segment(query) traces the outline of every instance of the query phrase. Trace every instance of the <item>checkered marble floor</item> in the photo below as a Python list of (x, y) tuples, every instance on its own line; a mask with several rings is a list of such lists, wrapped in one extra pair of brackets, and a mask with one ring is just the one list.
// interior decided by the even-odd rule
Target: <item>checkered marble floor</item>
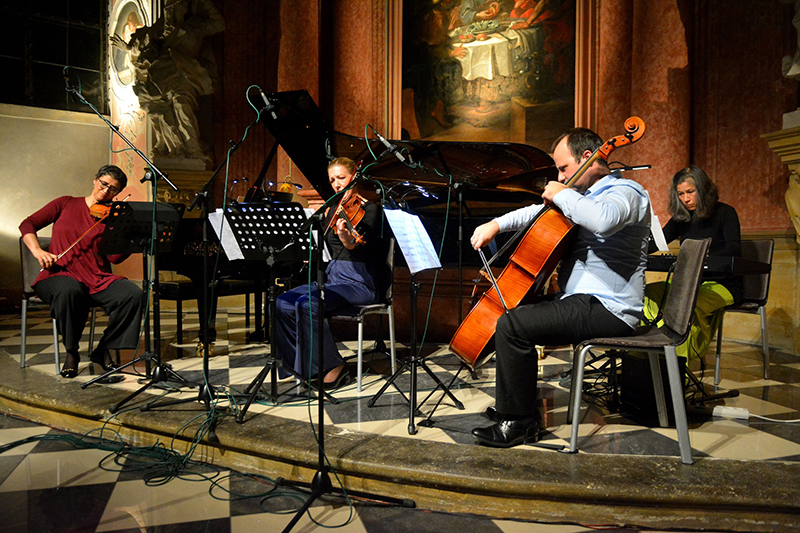
[[(259, 498), (232, 501), (231, 494), (264, 492), (264, 481), (198, 465), (198, 479), (176, 479), (161, 487), (142, 484), (142, 474), (122, 460), (120, 466), (109, 471), (98, 466), (109, 453), (90, 449), (77, 450), (61, 442), (44, 440), (0, 453), (0, 491), (9, 519), (0, 531), (27, 530), (60, 529), (47, 521), (62, 519), (82, 530), (113, 531), (162, 526), (164, 531), (181, 530), (247, 531), (262, 525), (274, 530), (287, 524), (298, 502), (276, 497), (259, 504)], [(738, 389), (741, 395), (718, 403), (748, 409), (751, 416), (748, 420), (690, 417), (690, 434), (694, 455), (736, 459), (800, 461), (800, 425), (764, 421), (754, 415), (787, 420), (800, 418), (800, 357), (772, 350), (771, 380), (763, 380), (758, 347), (724, 342), (722, 389)], [(427, 366), (443, 383), (453, 382), (451, 392), (465, 407), (459, 410), (450, 398), (445, 398), (434, 412), (431, 427), (418, 424), (432, 412), (442, 393), (438, 391), (420, 407), (416, 435), (409, 435), (408, 407), (401, 394), (409, 392), (409, 371), (402, 374), (371, 408), (366, 404), (385, 383), (390, 364), (383, 354), (367, 360), (363, 392), (357, 393), (355, 382), (334, 392), (338, 404), (326, 403), (326, 422), (339, 428), (416, 439), (475, 445), (470, 429), (490, 423), (481, 412), (494, 401), (494, 364), (488, 363), (471, 375), (443, 345), (425, 348)], [(678, 456), (675, 429), (644, 426), (597, 405), (582, 404), (580, 452)], [(209, 362), (209, 383), (221, 393), (242, 391), (263, 367), (269, 345), (247, 343), (243, 309), (234, 307), (220, 310), (217, 321), (218, 339)], [(518, 531), (519, 523), (364, 506), (344, 531), (428, 531), (434, 523), (439, 531), (465, 527), (477, 531)], [(564, 348), (552, 351), (541, 363), (540, 389), (548, 432), (542, 442), (555, 447), (565, 445), (569, 437), (566, 415), (570, 381), (561, 377), (572, 354)], [(176, 316), (165, 311), (161, 322), (163, 359), (182, 377), (193, 383), (203, 383), (202, 359), (195, 356), (198, 316), (190, 311), (184, 318), (184, 338), (192, 341), (175, 345)], [(278, 382), (281, 396), (275, 404), (260, 397), (249, 409), (248, 418), (264, 413), (310, 422), (317, 416), (304, 393), (299, 392), (291, 379)], [(27, 362), (30, 370), (54, 374), (51, 322), (44, 313), (30, 313)], [(5, 416), (0, 423), (0, 445), (34, 435), (60, 433)], [(19, 360), (20, 316), (0, 316), (0, 349)], [(152, 387), (130, 405), (137, 406), (162, 396), (196, 398), (198, 389), (169, 382), (166, 387)], [(329, 525), (345, 523), (351, 510), (340, 502), (320, 502), (317, 518)], [(134, 391), (141, 386), (134, 371), (144, 372), (143, 362), (129, 367), (123, 382), (111, 386)], [(434, 388), (434, 382), (420, 369), (418, 402), (422, 402)], [(76, 381), (91, 380), (85, 355)], [(344, 356), (355, 356), (354, 342), (343, 342), (339, 347)], [(100, 314), (97, 325), (101, 332), (106, 319)], [(713, 380), (713, 370), (702, 379), (708, 384)], [(306, 516), (300, 523), (313, 529)], [(398, 344), (400, 356), (408, 351)], [(555, 453), (538, 447), (539, 453)], [(350, 371), (356, 375), (353, 358)], [(289, 509), (289, 515), (274, 513)], [(536, 531), (530, 523), (525, 531)]]
[[(439, 389), (423, 404), (436, 385), (423, 369), (417, 369), (419, 414), (414, 419), (418, 432), (409, 436), (409, 409), (403, 397), (410, 391), (410, 372), (403, 372), (371, 408), (366, 404), (383, 386), (391, 369), (386, 355), (366, 356), (362, 393), (358, 393), (354, 382), (333, 392), (338, 404), (326, 403), (326, 423), (345, 429), (434, 441), (476, 444), (470, 429), (490, 423), (482, 413), (494, 400), (494, 365), (490, 362), (471, 375), (444, 345), (425, 347), (427, 367), (443, 382), (451, 385), (453, 396), (465, 406), (459, 410), (451, 398), (443, 397)], [(722, 390), (737, 389), (741, 395), (711, 404), (747, 408), (750, 414), (777, 419), (800, 419), (800, 356), (772, 350), (770, 380), (763, 380), (760, 350), (754, 346), (725, 342), (723, 348)], [(735, 459), (800, 460), (800, 424), (783, 424), (765, 421), (751, 416), (749, 420), (696, 417), (690, 418), (690, 434), (694, 455)], [(645, 426), (604, 408), (601, 401), (590, 407), (582, 402), (579, 448), (583, 453), (621, 453), (678, 456), (675, 429)], [(243, 308), (220, 309), (217, 319), (218, 338), (209, 361), (209, 384), (221, 393), (242, 393), (263, 367), (270, 347), (264, 343), (247, 344)], [(563, 348), (554, 350), (540, 363), (541, 373), (539, 383), (547, 432), (543, 442), (555, 446), (566, 445), (571, 429), (566, 423), (570, 381), (560, 376), (569, 366), (571, 350)], [(163, 358), (178, 375), (195, 384), (203, 383), (203, 359), (195, 355), (199, 325), (196, 312), (184, 314), (184, 339), (192, 341), (175, 345), (176, 314), (166, 311), (161, 320)], [(278, 382), (279, 397), (276, 403), (265, 400), (263, 393), (248, 410), (249, 417), (265, 412), (276, 416), (309, 421), (308, 393), (296, 387), (293, 378)], [(40, 311), (29, 316), (27, 365), (33, 370), (54, 373), (51, 321)], [(0, 319), (0, 347), (14, 357), (19, 358), (19, 317), (11, 315)], [(156, 396), (192, 399), (198, 390), (169, 381), (164, 387), (152, 387), (131, 405), (140, 405)], [(125, 381), (111, 386), (134, 391), (140, 387), (145, 367), (143, 361), (127, 369)], [(339, 343), (340, 353), (350, 361), (351, 374), (355, 376), (355, 341)], [(88, 381), (94, 377), (89, 371), (88, 356), (84, 355), (76, 381)], [(713, 393), (713, 365), (704, 375), (694, 369)], [(418, 423), (433, 413), (431, 428)], [(98, 313), (98, 331), (102, 331), (106, 318)], [(404, 357), (408, 348), (398, 343), (399, 357)], [(261, 392), (270, 388), (268, 378)], [(87, 354), (87, 345), (81, 345), (82, 353)], [(135, 369), (141, 376), (130, 374)]]

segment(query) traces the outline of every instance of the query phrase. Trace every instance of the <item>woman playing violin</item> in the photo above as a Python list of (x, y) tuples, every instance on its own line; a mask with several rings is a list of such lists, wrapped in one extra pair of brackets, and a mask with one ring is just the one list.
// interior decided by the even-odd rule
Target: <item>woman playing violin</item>
[[(556, 345), (575, 344), (590, 338), (602, 336), (621, 336), (633, 334), (642, 316), (647, 245), (649, 236), (650, 206), (646, 193), (640, 185), (611, 172), (604, 160), (589, 161), (594, 152), (603, 145), (603, 140), (591, 130), (576, 128), (561, 136), (554, 145), (553, 156), (559, 180), (548, 183), (542, 195), (545, 202), (558, 208), (578, 228), (562, 260), (558, 278), (559, 292), (545, 297), (535, 303), (511, 308), (499, 317), (496, 327), (496, 405), (488, 407), (485, 414), (495, 423), (488, 427), (474, 428), (472, 433), (482, 444), (498, 447), (508, 447), (537, 441), (543, 429), (537, 407), (538, 345)], [(474, 249), (486, 246), (499, 232), (520, 228), (540, 212), (544, 205), (532, 205), (514, 211), (476, 228), (471, 240)], [(564, 185), (585, 163), (590, 164), (571, 189)]]
[[(109, 318), (108, 325), (90, 359), (107, 371), (115, 368), (108, 353), (110, 349), (135, 348), (138, 341), (143, 303), (143, 292), (135, 283), (112, 273), (111, 264), (119, 263), (127, 257), (122, 255), (102, 256), (98, 253), (104, 226), (96, 220), (108, 211), (98, 204), (110, 202), (127, 184), (127, 177), (121, 169), (111, 164), (101, 167), (94, 178), (92, 192), (86, 197), (62, 196), (52, 201), (23, 221), (19, 227), (23, 241), (43, 268), (33, 284), (34, 293), (48, 304), (67, 352), (60, 374), (66, 378), (74, 378), (78, 372), (80, 338), (92, 306), (101, 306)], [(41, 248), (36, 232), (53, 224), (51, 241), (48, 251)]]
[[(356, 166), (352, 160), (341, 156), (331, 161), (328, 166), (329, 181), (335, 193), (343, 193), (342, 205), (350, 206), (349, 214), (336, 209), (337, 201), (328, 211), (325, 222), (327, 229), (325, 239), (331, 258), (326, 269), (324, 312), (328, 314), (349, 306), (375, 303), (378, 299), (381, 276), (386, 261), (380, 247), (380, 205), (362, 200), (353, 188), (347, 190), (355, 176)], [(316, 345), (320, 336), (316, 330), (310, 331), (309, 312), (315, 327), (317, 323), (317, 288), (315, 282), (310, 287), (312, 300), (309, 306), (309, 285), (299, 286), (281, 295), (277, 301), (277, 330), (276, 337), (277, 353), (287, 368), (291, 368), (304, 378), (308, 378), (309, 355), (313, 353), (316, 360), (317, 349), (310, 346), (312, 336)], [(322, 333), (323, 345), (323, 367), (325, 387), (333, 389), (349, 383), (349, 370), (338, 352), (327, 319)], [(311, 375), (317, 374), (318, 366), (314, 360)]]

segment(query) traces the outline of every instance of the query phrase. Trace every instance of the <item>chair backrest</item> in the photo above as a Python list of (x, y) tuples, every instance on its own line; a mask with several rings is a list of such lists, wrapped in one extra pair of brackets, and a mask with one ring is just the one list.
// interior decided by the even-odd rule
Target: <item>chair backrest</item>
[(697, 297), (702, 280), (703, 266), (712, 240), (708, 239), (698, 240), (687, 239), (682, 242), (663, 309), (663, 316), (664, 324), (673, 337), (685, 340), (689, 333)]
[[(743, 276), (743, 296), (742, 301), (755, 303), (761, 306), (765, 305), (768, 298), (770, 278), (770, 272), (763, 274), (753, 274)], [(771, 239), (760, 239), (756, 240), (744, 240), (741, 244), (741, 256), (744, 258), (758, 261), (772, 265), (774, 246), (774, 241)]]
[[(20, 248), (20, 256), (22, 277), (23, 297), (28, 299), (33, 293), (32, 285), (41, 270), (41, 266), (38, 261), (31, 252), (20, 236), (19, 242)], [(39, 242), (42, 249), (47, 250), (49, 247), (51, 238), (47, 237), (39, 237)]]

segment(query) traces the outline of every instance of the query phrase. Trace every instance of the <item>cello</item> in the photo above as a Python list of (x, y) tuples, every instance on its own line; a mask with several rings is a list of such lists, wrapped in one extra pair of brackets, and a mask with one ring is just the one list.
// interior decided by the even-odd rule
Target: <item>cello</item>
[[(483, 363), (494, 350), (494, 337), (497, 320), (506, 310), (531, 301), (542, 292), (550, 276), (558, 265), (570, 244), (576, 226), (554, 206), (547, 206), (539, 211), (530, 223), (519, 232), (524, 234), (516, 248), (509, 257), (508, 263), (495, 281), (489, 265), (484, 259), (484, 267), (493, 282), (493, 287), (486, 291), (461, 323), (450, 343), (450, 350), (473, 369)], [(614, 137), (595, 150), (566, 183), (568, 187), (573, 186), (598, 159), (606, 160), (614, 149), (634, 143), (643, 136), (646, 124), (638, 117), (630, 117), (624, 122), (625, 134)]]

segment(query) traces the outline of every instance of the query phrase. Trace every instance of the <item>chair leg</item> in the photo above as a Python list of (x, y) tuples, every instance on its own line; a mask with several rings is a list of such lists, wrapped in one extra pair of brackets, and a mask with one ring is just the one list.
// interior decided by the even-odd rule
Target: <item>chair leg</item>
[(392, 374), (396, 373), (396, 362), (395, 333), (394, 322), (393, 307), (390, 305), (387, 310), (389, 327), (390, 342), (390, 346), (391, 364)]
[(761, 321), (762, 345), (764, 368), (764, 380), (769, 379), (770, 354), (769, 353), (769, 343), (766, 308), (765, 306), (759, 306), (759, 313)]
[(572, 380), (570, 394), (570, 403), (568, 415), (568, 420), (571, 420), (572, 425), (568, 453), (573, 453), (578, 452), (577, 443), (579, 428), (579, 423), (580, 405), (582, 393), (582, 386), (586, 354), (590, 351), (590, 346), (585, 346), (573, 360), (572, 375)]
[(675, 347), (667, 345), (664, 349), (669, 380), (674, 414), (679, 444), (680, 454), (682, 463), (687, 464), (693, 464), (685, 403)]
[(57, 326), (56, 319), (52, 319), (53, 332), (54, 348), (55, 374), (58, 375), (60, 371), (60, 362), (59, 343)]
[[(90, 323), (90, 331), (88, 352), (90, 358), (94, 348), (95, 329), (96, 313), (96, 308), (92, 306), (91, 310)], [(90, 362), (89, 366), (90, 374), (94, 376), (94, 365)]]
[(660, 426), (665, 427), (669, 426), (668, 416), (663, 386), (663, 383), (660, 364), (657, 353), (653, 352), (649, 352), (648, 355), (650, 364), (652, 380)]
[(717, 332), (716, 347), (715, 370), (714, 384), (716, 388), (720, 381), (721, 359), (721, 348), (723, 332), (724, 313), (722, 317), (721, 316), (719, 327)]
[(26, 359), (26, 345), (27, 323), (27, 300), (23, 298), (21, 305), (21, 330), (20, 353), (20, 367), (25, 369)]
[(183, 344), (182, 321), (182, 300), (177, 298), (176, 303), (177, 329), (177, 344)]
[(362, 389), (362, 381), (363, 367), (362, 369), (363, 361), (363, 344), (364, 328), (363, 319), (358, 321), (358, 332), (357, 365), (357, 392), (360, 393)]
[(249, 332), (250, 326), (250, 297), (249, 293), (247, 293), (243, 296), (245, 296), (245, 330)]
[(94, 348), (95, 328), (96, 312), (96, 308), (92, 307), (91, 311), (90, 324), (90, 331), (88, 351), (90, 356)]

